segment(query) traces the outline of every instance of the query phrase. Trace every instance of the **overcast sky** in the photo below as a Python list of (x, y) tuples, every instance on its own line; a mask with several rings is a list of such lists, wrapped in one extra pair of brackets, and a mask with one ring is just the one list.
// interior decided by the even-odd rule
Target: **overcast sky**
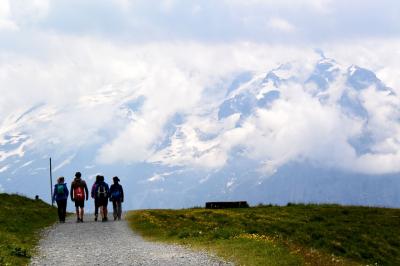
[[(258, 129), (250, 135), (242, 131), (236, 142), (212, 151), (203, 158), (197, 158), (189, 152), (179, 153), (170, 149), (208, 149), (232, 138), (232, 121), (218, 123), (202, 116), (207, 111), (204, 106), (213, 106), (209, 99), (219, 99), (224, 92), (215, 88), (225, 88), (223, 82), (244, 71), (260, 74), (286, 62), (300, 62), (304, 67), (297, 75), (305, 74), (318, 57), (315, 48), (322, 49), (326, 56), (334, 58), (345, 66), (356, 64), (372, 70), (395, 91), (400, 93), (400, 2), (395, 0), (374, 1), (370, 0), (201, 0), (197, 1), (181, 0), (85, 0), (31, 0), (0, 0), (0, 122), (2, 135), (13, 127), (8, 123), (34, 106), (46, 106), (40, 118), (43, 123), (52, 113), (58, 117), (45, 127), (38, 123), (25, 128), (32, 136), (33, 147), (37, 149), (45, 142), (58, 143), (58, 151), (73, 154), (83, 143), (101, 143), (96, 160), (101, 163), (155, 161), (163, 157), (163, 152), (175, 152), (176, 158), (167, 164), (193, 164), (211, 168), (224, 166), (230, 149), (251, 137), (261, 137), (264, 123), (260, 117), (250, 119), (247, 125)], [(158, 152), (154, 150), (155, 143), (162, 139), (165, 126), (176, 113), (188, 114), (187, 137), (173, 143), (169, 150)], [(147, 99), (133, 122), (118, 124), (115, 117), (119, 115), (113, 97), (115, 91), (130, 99)], [(382, 143), (391, 138), (395, 140), (390, 149), (377, 155), (389, 154), (384, 172), (398, 172), (400, 163), (398, 132), (398, 124), (393, 124), (387, 136), (381, 136)], [(335, 110), (321, 109), (319, 113), (334, 124), (327, 125), (335, 131), (350, 135), (339, 136), (345, 146), (347, 137), (354, 134), (353, 121), (342, 120)], [(189, 137), (195, 124), (204, 125), (204, 129), (221, 135), (208, 144)], [(338, 139), (332, 138), (326, 146), (315, 143), (319, 147), (325, 147), (324, 151), (319, 150), (295, 151), (293, 156), (307, 156), (314, 158), (310, 153), (329, 155)], [(254, 153), (254, 158), (262, 160), (269, 158), (278, 165), (294, 158), (281, 157), (287, 150), (280, 150), (273, 154)], [(320, 136), (309, 136), (305, 133), (294, 140), (294, 144)], [(359, 167), (362, 172), (378, 172), (379, 166), (367, 168)], [(104, 134), (104, 128), (114, 121), (113, 130)], [(310, 128), (320, 123), (317, 119), (307, 121)], [(298, 108), (298, 113), (307, 116), (309, 111)], [(349, 161), (357, 162), (356, 155), (351, 155)], [(301, 106), (312, 102), (293, 102)], [(298, 118), (285, 116), (289, 122)], [(338, 153), (334, 159), (338, 161), (342, 154)], [(266, 119), (271, 119), (270, 114), (264, 114)], [(256, 143), (246, 143), (255, 147)], [(338, 162), (341, 167), (346, 163)], [(333, 158), (321, 156), (327, 160)]]
[(0, 27), (3, 31), (16, 32), (31, 31), (52, 32), (56, 34), (68, 34), (78, 36), (100, 36), (107, 39), (121, 39), (129, 41), (192, 40), (208, 42), (252, 41), (259, 42), (306, 42), (347, 41), (362, 38), (398, 38), (400, 29), (400, 4), (395, 0), (374, 1), (370, 0), (333, 1), (329, 0), (282, 0), (278, 1), (270, 0), (200, 0), (196, 1), (172, 0), (88, 0), (84, 1), (72, 0), (34, 0), (30, 1), (16, 0), (12, 1), (0, 0)]

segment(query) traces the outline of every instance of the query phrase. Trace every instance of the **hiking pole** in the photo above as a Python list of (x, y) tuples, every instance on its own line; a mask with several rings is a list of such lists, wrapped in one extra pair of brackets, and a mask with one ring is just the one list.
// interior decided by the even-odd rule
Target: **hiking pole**
[(51, 198), (50, 196), (52, 206), (54, 206), (53, 199), (52, 200), (53, 192), (52, 177), (52, 163), (51, 156), (49, 161), (50, 165), (50, 185), (51, 191), (50, 189), (51, 193)]

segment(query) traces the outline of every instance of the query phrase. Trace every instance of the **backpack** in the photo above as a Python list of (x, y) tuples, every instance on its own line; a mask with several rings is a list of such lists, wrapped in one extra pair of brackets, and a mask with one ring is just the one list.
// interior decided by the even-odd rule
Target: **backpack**
[(62, 184), (57, 184), (57, 188), (56, 191), (58, 196), (64, 196), (65, 194), (64, 185)]
[(79, 201), (83, 201), (85, 198), (84, 190), (83, 187), (79, 186), (78, 186), (74, 188), (74, 199)]
[(99, 184), (97, 187), (97, 198), (103, 198), (101, 199), (107, 198), (107, 192), (106, 188), (104, 184)]
[(115, 189), (114, 189), (111, 194), (113, 200), (119, 200), (121, 196), (121, 192), (119, 188)]

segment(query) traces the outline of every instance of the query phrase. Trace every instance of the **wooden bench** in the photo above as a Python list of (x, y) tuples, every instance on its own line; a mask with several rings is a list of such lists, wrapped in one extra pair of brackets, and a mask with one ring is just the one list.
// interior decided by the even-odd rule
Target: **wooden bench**
[(233, 208), (248, 208), (249, 206), (247, 202), (248, 201), (232, 201), (230, 202), (206, 202), (206, 209), (216, 209)]

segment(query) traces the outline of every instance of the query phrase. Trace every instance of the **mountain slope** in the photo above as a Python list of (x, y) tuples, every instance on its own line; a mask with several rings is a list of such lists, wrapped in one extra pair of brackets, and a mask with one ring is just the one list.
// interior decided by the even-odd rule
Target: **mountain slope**
[(361, 205), (400, 206), (400, 200), (395, 191), (399, 189), (400, 111), (400, 99), (394, 89), (388, 87), (371, 71), (358, 66), (344, 66), (322, 55), (311, 67), (298, 62), (283, 64), (265, 72), (247, 72), (239, 73), (203, 92), (192, 109), (177, 92), (176, 102), (170, 101), (179, 111), (162, 114), (157, 107), (158, 103), (144, 93), (147, 88), (142, 81), (134, 80), (108, 85), (94, 93), (77, 98), (74, 105), (57, 106), (42, 102), (4, 118), (0, 126), (0, 190), (24, 193), (49, 198), (48, 171), (48, 157), (53, 157), (54, 176), (63, 175), (71, 182), (74, 172), (81, 171), (90, 184), (97, 173), (103, 173), (110, 182), (112, 176), (119, 175), (127, 191), (126, 208), (181, 207), (201, 205), (208, 200), (247, 199), (252, 203), (267, 202), (283, 204), (290, 202), (332, 202)]

